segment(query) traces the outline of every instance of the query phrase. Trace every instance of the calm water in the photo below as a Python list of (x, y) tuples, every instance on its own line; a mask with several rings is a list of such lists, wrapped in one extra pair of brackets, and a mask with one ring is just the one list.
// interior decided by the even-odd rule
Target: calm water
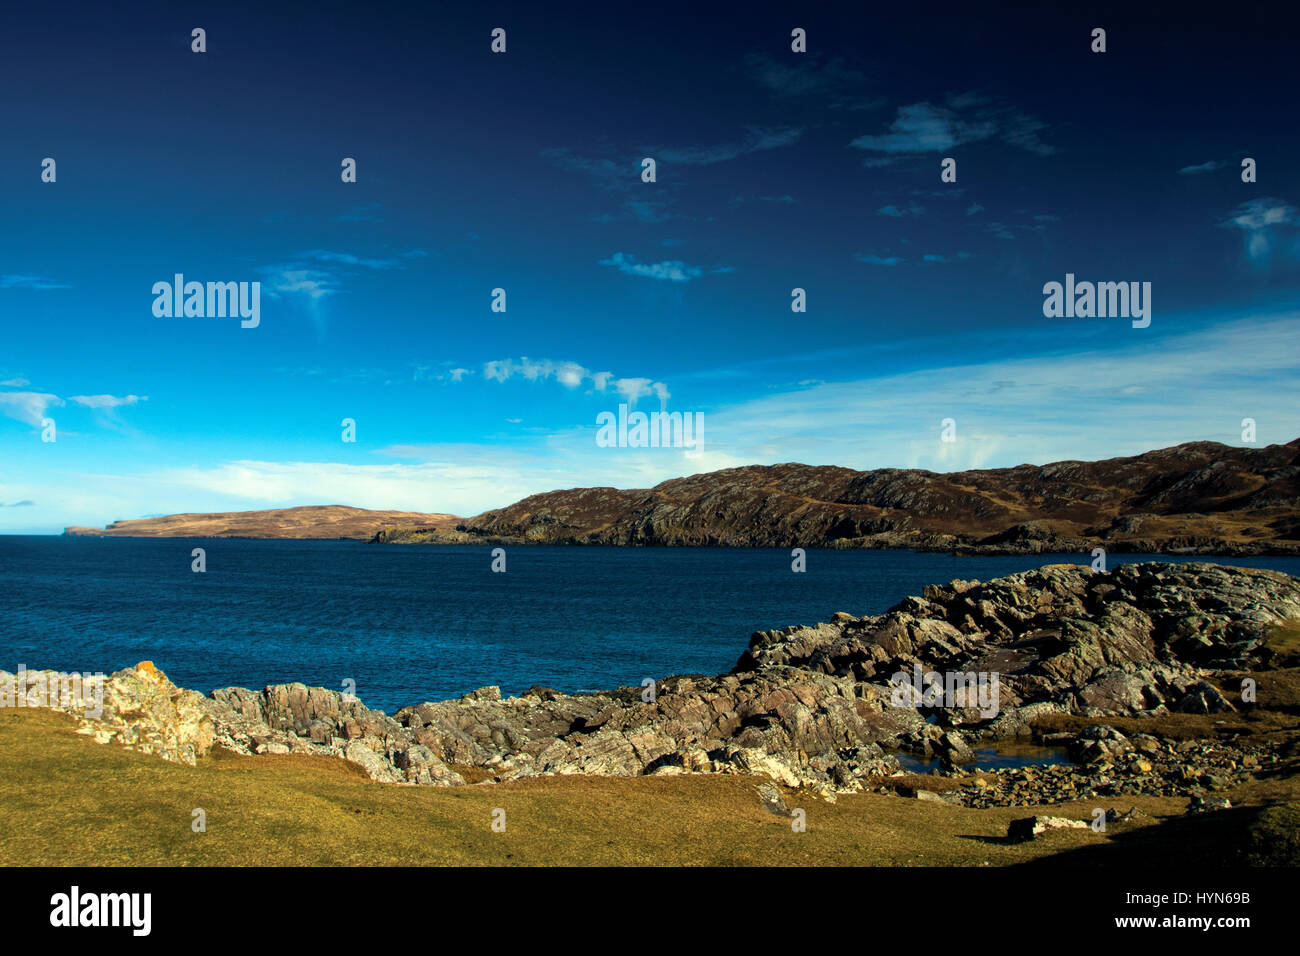
[[(406, 704), (452, 697), (486, 684), (498, 684), (507, 695), (538, 684), (568, 691), (631, 685), (675, 673), (719, 673), (733, 666), (754, 630), (827, 620), (835, 612), (878, 613), (925, 586), (959, 577), (985, 579), (1050, 563), (1090, 563), (1087, 555), (960, 558), (908, 552), (809, 551), (807, 573), (791, 573), (789, 550), (544, 547), (509, 548), (507, 573), (491, 573), (489, 549), (475, 547), (385, 546), (353, 542), (76, 538), (0, 535), (0, 670), (19, 666), (107, 672), (150, 658), (180, 685), (200, 690), (293, 681), (339, 689), (344, 678), (353, 678), (363, 702), (390, 712)], [(1300, 573), (1300, 558), (1259, 558), (1219, 561)], [(200, 545), (207, 551), (207, 573), (191, 572), (191, 549)], [(1155, 559), (1151, 556), (1111, 555), (1110, 563)]]
[[(958, 766), (963, 772), (972, 772), (978, 770), (998, 770), (1041, 765), (1067, 765), (1071, 763), (1064, 747), (1050, 747), (1014, 741), (999, 741), (996, 746), (984, 746), (972, 748), (974, 760)], [(940, 758), (923, 758), (902, 752), (894, 754), (904, 770), (913, 774), (926, 774), (944, 769)]]

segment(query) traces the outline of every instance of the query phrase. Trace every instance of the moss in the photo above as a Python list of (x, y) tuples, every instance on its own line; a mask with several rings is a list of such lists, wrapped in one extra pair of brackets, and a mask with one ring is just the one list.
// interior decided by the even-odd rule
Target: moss
[(1245, 852), (1246, 860), (1252, 866), (1300, 866), (1300, 802), (1290, 802), (1266, 808), (1258, 815), (1248, 829)]
[(1277, 667), (1283, 667), (1300, 665), (1300, 619), (1291, 619), (1273, 627), (1265, 635), (1264, 644), (1274, 654), (1273, 665)]

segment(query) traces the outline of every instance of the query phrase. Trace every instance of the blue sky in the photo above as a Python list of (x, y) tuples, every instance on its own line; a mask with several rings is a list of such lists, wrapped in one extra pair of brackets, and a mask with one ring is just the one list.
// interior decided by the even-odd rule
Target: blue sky
[[(1122, 455), (1200, 438), (1241, 445), (1241, 419), (1256, 419), (1259, 445), (1297, 437), (1300, 303), (1300, 183), (1286, 34), (1267, 11), (1233, 11), (1231, 24), (1021, 12), (977, 17), (715, 3), (708, 14), (578, 4), (358, 8), (327, 2), (248, 12), (139, 3), (124, 10), (57, 4), (13, 12), (0, 46), (5, 146), (0, 152), (0, 532), (49, 532), (153, 514), (330, 503), (472, 514), (535, 492), (582, 485), (647, 486), (669, 477), (741, 464), (777, 462), (954, 469)], [(620, 404), (705, 414), (704, 452), (596, 447), (596, 416)], [(261, 282), (261, 321), (154, 317), (152, 285), (178, 272), (189, 280)], [(1151, 282), (1152, 320), (1044, 318), (1042, 286), (1069, 273), (1082, 280)], [(1107, 27), (1107, 53), (1089, 52), (1094, 26)], [(940, 159), (957, 159), (957, 183), (940, 182)], [(507, 53), (489, 51), (492, 28), (507, 29)], [(792, 28), (807, 29), (808, 53), (790, 51)], [(207, 30), (207, 53), (191, 53), (191, 28)], [(357, 183), (340, 181), (342, 158), (357, 159)], [(807, 290), (808, 312), (790, 312), (794, 287)], [(1257, 160), (1258, 182), (1241, 182), (1240, 161)], [(641, 182), (642, 158), (657, 160), (657, 182)], [(57, 160), (57, 182), (41, 182), (43, 158)], [(357, 421), (357, 442), (341, 441), (341, 419)], [(492, 289), (506, 289), (507, 311), (490, 311)], [(957, 441), (940, 442), (940, 422), (955, 419)], [(44, 418), (56, 420), (57, 442), (41, 442)]]

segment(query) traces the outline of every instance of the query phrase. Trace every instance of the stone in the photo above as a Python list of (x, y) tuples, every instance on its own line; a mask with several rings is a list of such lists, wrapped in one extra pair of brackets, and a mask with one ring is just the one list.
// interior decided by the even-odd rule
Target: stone
[(1014, 842), (1022, 842), (1035, 839), (1042, 834), (1050, 830), (1067, 829), (1088, 829), (1089, 824), (1083, 821), (1055, 816), (1033, 816), (1014, 820), (1009, 824), (1007, 838)]
[(789, 808), (779, 789), (771, 783), (761, 783), (758, 788), (758, 793), (763, 806), (768, 812), (779, 816), (787, 817), (791, 814)]
[(1187, 814), (1195, 814), (1230, 809), (1232, 805), (1229, 799), (1222, 797), (1207, 797), (1196, 793), (1190, 800), (1185, 812)]

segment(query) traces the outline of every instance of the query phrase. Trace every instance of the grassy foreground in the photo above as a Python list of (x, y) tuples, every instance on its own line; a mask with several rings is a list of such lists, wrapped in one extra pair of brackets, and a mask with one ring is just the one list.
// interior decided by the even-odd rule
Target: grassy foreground
[[(1203, 865), (1219, 846), (1227, 863), (1235, 849), (1259, 841), (1260, 807), (1179, 820), (1186, 801), (1167, 798), (1119, 798), (1148, 814), (1140, 823), (1110, 825), (1106, 834), (1077, 830), (1053, 832), (1029, 844), (1006, 842), (1008, 821), (1040, 812), (1087, 819), (1097, 801), (1046, 808), (969, 809), (875, 793), (841, 796), (834, 805), (808, 794), (786, 792), (788, 806), (806, 810), (807, 832), (793, 833), (789, 820), (765, 811), (756, 792), (757, 780), (740, 776), (687, 776), (630, 778), (556, 777), (443, 789), (373, 784), (343, 760), (305, 756), (241, 757), (217, 750), (193, 769), (76, 735), (72, 718), (48, 710), (0, 710), (0, 865), (1004, 865), (1052, 861), (1085, 865), (1167, 865), (1191, 844)], [(192, 810), (206, 810), (207, 833), (191, 832)], [(495, 808), (506, 810), (506, 832), (492, 832)]]

